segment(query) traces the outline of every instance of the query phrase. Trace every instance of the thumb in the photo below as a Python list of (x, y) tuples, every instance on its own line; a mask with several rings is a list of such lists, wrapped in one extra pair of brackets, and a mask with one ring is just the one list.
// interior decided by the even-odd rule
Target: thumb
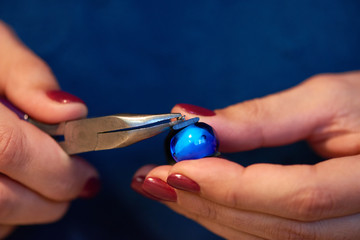
[(87, 109), (82, 100), (68, 93), (59, 90), (60, 88), (49, 67), (44, 62), (25, 46), (21, 42), (7, 25), (0, 21), (0, 95), (5, 95), (12, 103), (31, 116), (36, 119), (44, 122), (53, 123), (84, 117), (87, 113)]
[(279, 93), (260, 98), (239, 103), (213, 112), (203, 108), (188, 104), (178, 104), (172, 110), (172, 112), (180, 112), (188, 118), (196, 117), (200, 117), (200, 121), (206, 122), (214, 128), (218, 136), (220, 144), (220, 151), (225, 152), (248, 150), (263, 147), (277, 146), (292, 143), (299, 140), (307, 138), (318, 128), (324, 126), (327, 122), (331, 120), (334, 110), (334, 106), (327, 103), (328, 99), (336, 99), (332, 90), (328, 88), (324, 88), (322, 79), (328, 78), (324, 76), (317, 76), (295, 87)]

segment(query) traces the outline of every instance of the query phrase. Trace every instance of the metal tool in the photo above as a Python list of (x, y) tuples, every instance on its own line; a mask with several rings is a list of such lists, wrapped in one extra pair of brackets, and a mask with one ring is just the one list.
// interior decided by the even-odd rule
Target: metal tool
[(125, 147), (148, 138), (155, 136), (175, 125), (184, 121), (184, 117), (179, 113), (147, 115), (143, 114), (118, 114), (100, 117), (83, 119), (68, 121), (57, 124), (45, 124), (32, 119), (5, 99), (0, 97), (0, 102), (17, 114), (20, 118), (31, 123), (50, 135), (62, 138), (58, 142), (63, 149), (69, 154), (73, 154), (85, 152)]

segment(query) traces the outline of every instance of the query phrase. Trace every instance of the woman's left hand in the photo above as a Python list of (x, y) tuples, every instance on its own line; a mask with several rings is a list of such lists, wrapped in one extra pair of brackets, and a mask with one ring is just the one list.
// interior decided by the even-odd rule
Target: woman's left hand
[[(271, 164), (255, 164), (245, 168), (236, 163), (221, 158), (209, 158), (192, 161), (183, 161), (171, 166), (146, 166), (138, 170), (131, 186), (138, 192), (160, 201), (175, 211), (194, 220), (215, 233), (227, 239), (267, 239), (271, 240), (294, 239), (315, 239), (319, 240), (342, 239), (358, 239), (360, 235), (360, 181), (360, 157), (359, 153), (360, 139), (357, 129), (360, 129), (358, 93), (360, 89), (360, 71), (342, 74), (315, 76), (302, 84), (289, 90), (260, 99), (253, 100), (216, 111), (216, 116), (201, 118), (216, 129), (220, 140), (222, 151), (230, 151), (243, 150), (287, 144), (304, 139), (321, 155), (331, 158), (315, 165), (297, 165), (287, 166)], [(184, 109), (177, 105), (173, 111), (184, 113)], [(187, 110), (186, 116), (196, 116)]]

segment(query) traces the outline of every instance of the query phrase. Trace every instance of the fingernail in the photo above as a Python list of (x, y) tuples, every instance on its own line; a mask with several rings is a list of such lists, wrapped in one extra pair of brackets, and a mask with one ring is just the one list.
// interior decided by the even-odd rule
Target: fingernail
[(148, 193), (158, 198), (163, 201), (167, 201), (174, 202), (177, 200), (177, 196), (175, 190), (171, 187), (165, 182), (158, 178), (153, 177), (150, 177), (146, 178), (142, 186), (143, 190)]
[(174, 173), (167, 177), (167, 183), (171, 186), (177, 189), (196, 193), (200, 192), (200, 187), (196, 182), (189, 178), (181, 174), (175, 173)]
[(135, 173), (133, 177), (130, 185), (133, 190), (141, 195), (150, 199), (158, 201), (162, 199), (156, 198), (156, 197), (151, 195), (143, 190), (142, 186), (147, 174), (154, 168), (157, 166), (153, 164), (148, 164), (138, 169)]
[(81, 99), (69, 93), (65, 92), (61, 90), (51, 90), (46, 93), (49, 98), (56, 102), (64, 104), (69, 103), (83, 103), (84, 105), (84, 101)]
[(83, 190), (82, 191), (79, 196), (81, 198), (92, 198), (96, 196), (100, 190), (101, 186), (100, 180), (98, 178), (94, 177), (93, 177), (89, 179), (84, 186)]
[(214, 111), (198, 106), (190, 104), (181, 103), (176, 105), (183, 109), (187, 112), (193, 114), (203, 116), (214, 116), (217, 114)]
[(153, 200), (159, 201), (162, 200), (156, 197), (151, 195), (143, 190), (142, 186), (144, 182), (146, 176), (135, 176), (137, 177), (133, 177), (132, 181), (130, 186), (134, 191), (143, 196)]

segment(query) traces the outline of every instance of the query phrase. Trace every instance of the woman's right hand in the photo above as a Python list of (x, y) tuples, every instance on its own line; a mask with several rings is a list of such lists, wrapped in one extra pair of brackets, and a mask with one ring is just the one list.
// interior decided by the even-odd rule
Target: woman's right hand
[[(30, 124), (21, 120), (12, 112), (0, 103), (0, 238), (4, 238), (13, 230), (16, 225), (22, 225), (48, 223), (60, 219), (65, 213), (71, 200), (80, 197), (90, 197), (96, 194), (99, 189), (98, 173), (92, 166), (82, 159), (68, 156), (51, 137)], [(85, 117), (87, 113), (87, 109), (84, 103), (78, 98), (60, 90), (59, 86), (50, 69), (42, 60), (20, 42), (10, 28), (4, 23), (0, 21), (0, 95), (8, 99), (19, 108), (41, 122), (53, 123)]]

